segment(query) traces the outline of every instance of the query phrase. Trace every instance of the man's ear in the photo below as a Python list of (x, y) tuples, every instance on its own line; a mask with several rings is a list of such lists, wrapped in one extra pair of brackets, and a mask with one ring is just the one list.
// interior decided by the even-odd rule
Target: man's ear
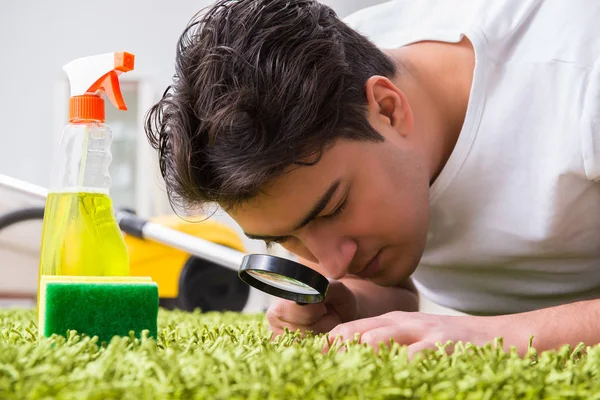
[(412, 132), (414, 120), (412, 110), (404, 93), (395, 86), (388, 78), (381, 76), (372, 76), (367, 81), (365, 87), (368, 104), (368, 116), (370, 121), (374, 128), (381, 132), (384, 127), (395, 129), (395, 131), (404, 136)]

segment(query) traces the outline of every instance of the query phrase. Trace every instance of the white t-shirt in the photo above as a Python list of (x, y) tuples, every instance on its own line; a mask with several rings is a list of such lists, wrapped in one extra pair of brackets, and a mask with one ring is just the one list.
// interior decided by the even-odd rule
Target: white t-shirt
[(472, 43), (477, 57), (466, 119), (454, 151), (430, 191), (431, 214), (428, 242), (420, 264), (413, 277), (421, 294), (441, 305), (472, 314), (496, 314), (526, 311), (600, 296), (600, 1), (584, 0), (554, 1), (510, 0), (490, 1), (405, 0), (389, 2), (362, 10), (348, 17), (345, 21), (383, 48), (394, 48), (424, 40), (459, 42), (464, 34)]

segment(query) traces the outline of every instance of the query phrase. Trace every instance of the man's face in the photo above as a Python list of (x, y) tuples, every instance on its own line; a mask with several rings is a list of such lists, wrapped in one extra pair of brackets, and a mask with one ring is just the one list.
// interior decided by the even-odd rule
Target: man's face
[(395, 285), (400, 283), (414, 271), (424, 249), (427, 231), (429, 206), (429, 178), (422, 157), (411, 139), (400, 137), (391, 131), (382, 133), (387, 140), (379, 143), (340, 140), (327, 150), (317, 165), (296, 168), (263, 190), (261, 194), (229, 213), (250, 237), (278, 243), (301, 258), (319, 264), (319, 271), (331, 279), (339, 279), (350, 273), (361, 276), (381, 285)]

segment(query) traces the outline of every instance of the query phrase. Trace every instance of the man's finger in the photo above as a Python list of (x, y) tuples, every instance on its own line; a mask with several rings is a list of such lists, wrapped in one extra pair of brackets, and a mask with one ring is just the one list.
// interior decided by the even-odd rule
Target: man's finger
[(435, 344), (427, 341), (420, 341), (422, 342), (417, 342), (412, 344), (408, 346), (408, 358), (410, 359), (414, 358), (415, 355), (427, 349), (435, 349), (437, 348)]
[(321, 319), (311, 326), (311, 330), (317, 333), (326, 333), (330, 331), (341, 323), (341, 321), (338, 315), (334, 313), (329, 313), (324, 315)]
[(280, 300), (272, 305), (267, 312), (267, 319), (271, 325), (276, 325), (278, 320), (291, 325), (306, 326), (314, 325), (321, 317), (327, 313), (327, 307), (323, 304), (306, 304), (301, 306), (292, 301)]
[(331, 313), (327, 313), (317, 321), (313, 324), (305, 325), (278, 320), (271, 324), (271, 330), (279, 334), (283, 334), (285, 328), (293, 332), (299, 329), (302, 332), (311, 331), (317, 334), (329, 332), (333, 328), (341, 323), (339, 317), (335, 314)]
[(397, 326), (392, 326), (388, 325), (383, 327), (377, 328), (366, 332), (361, 335), (360, 343), (366, 344), (375, 349), (376, 353), (379, 349), (381, 343), (385, 344), (384, 345), (389, 347), (391, 343), (391, 339), (397, 342), (402, 344), (401, 336), (402, 332), (398, 328)]
[(361, 319), (341, 324), (332, 329), (329, 334), (329, 339), (330, 343), (338, 337), (341, 341), (353, 340), (356, 334), (362, 335), (362, 333), (389, 325), (390, 323), (388, 320), (380, 317), (373, 317), (371, 318)]

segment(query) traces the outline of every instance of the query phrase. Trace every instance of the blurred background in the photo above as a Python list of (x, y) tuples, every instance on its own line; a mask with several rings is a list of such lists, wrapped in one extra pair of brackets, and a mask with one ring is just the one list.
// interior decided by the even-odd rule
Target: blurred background
[[(56, 149), (68, 115), (69, 85), (61, 66), (75, 58), (114, 51), (127, 51), (135, 54), (135, 71), (122, 75), (122, 89), (129, 111), (121, 112), (107, 104), (107, 122), (114, 132), (113, 159), (110, 169), (112, 180), (111, 194), (116, 208), (131, 208), (144, 218), (172, 213), (167, 201), (157, 166), (155, 153), (148, 145), (143, 129), (144, 114), (160, 97), (172, 78), (176, 42), (189, 20), (199, 11), (213, 2), (205, 0), (182, 0), (170, 2), (154, 0), (141, 0), (89, 2), (77, 0), (35, 1), (0, 1), (0, 158), (0, 173), (46, 187), (48, 183)], [(41, 221), (31, 221), (17, 224), (0, 231), (0, 303), (30, 303), (36, 291)], [(0, 213), (40, 203), (26, 197), (0, 189)], [(383, 2), (379, 0), (323, 0), (343, 17), (361, 8)], [(248, 251), (265, 252), (264, 243), (243, 238)], [(212, 217), (225, 223), (241, 234), (241, 230), (221, 211)], [(281, 248), (276, 247), (274, 253), (286, 255)]]

